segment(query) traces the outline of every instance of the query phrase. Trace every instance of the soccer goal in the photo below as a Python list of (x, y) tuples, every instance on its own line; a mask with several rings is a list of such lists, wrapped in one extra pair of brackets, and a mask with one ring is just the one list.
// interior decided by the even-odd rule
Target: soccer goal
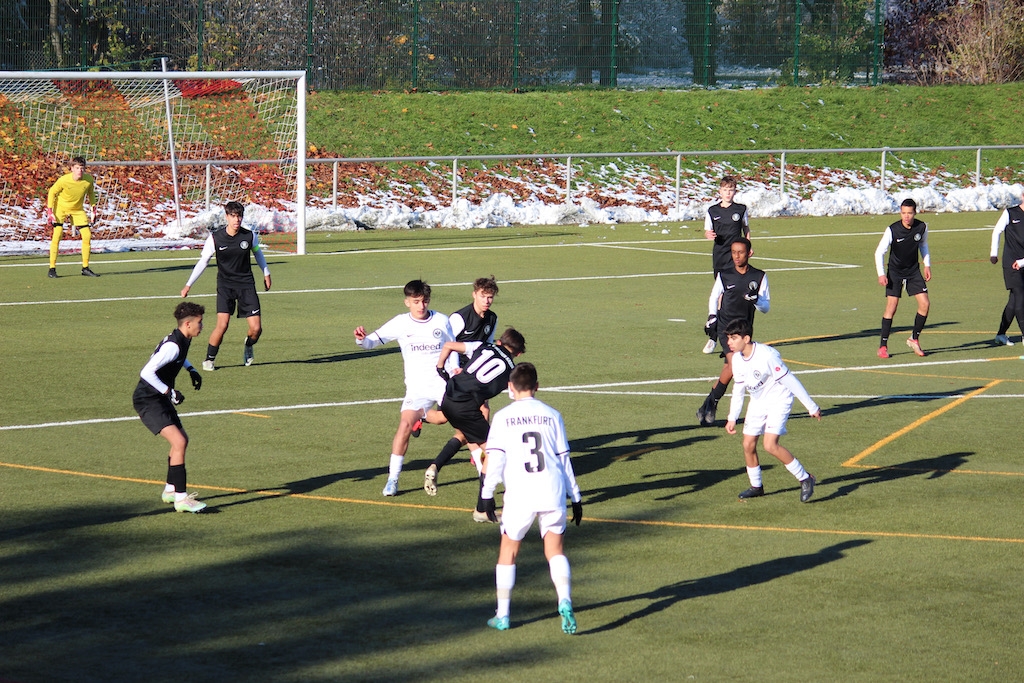
[(88, 160), (88, 171), (97, 178), (98, 219), (92, 239), (187, 238), (205, 239), (208, 230), (223, 223), (222, 204), (234, 200), (246, 204), (245, 226), (257, 229), (267, 247), (305, 253), (306, 156), (305, 129), (305, 73), (301, 71), (190, 72), (0, 72), (0, 220), (0, 240), (35, 240), (48, 238), (44, 216), (47, 187), (65, 172), (71, 157), (82, 156)]

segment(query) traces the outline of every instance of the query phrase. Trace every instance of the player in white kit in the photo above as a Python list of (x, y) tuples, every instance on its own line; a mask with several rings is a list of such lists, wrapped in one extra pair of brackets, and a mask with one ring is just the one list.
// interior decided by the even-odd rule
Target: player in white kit
[(404, 302), (410, 313), (396, 316), (372, 333), (368, 333), (361, 325), (354, 330), (355, 341), (360, 347), (369, 350), (395, 340), (399, 343), (403, 357), (406, 391), (401, 409), (400, 420), (393, 440), (387, 482), (383, 490), (383, 496), (395, 496), (398, 492), (398, 479), (415, 423), (423, 418), (425, 411), (440, 403), (445, 393), (445, 383), (437, 373), (436, 364), (444, 343), (455, 340), (447, 316), (429, 309), (431, 287), (423, 280), (412, 280), (404, 288)]
[(495, 616), (486, 623), (499, 631), (510, 628), (510, 598), (516, 579), (516, 560), (521, 542), (532, 525), (537, 520), (557, 597), (557, 606), (563, 632), (573, 635), (577, 627), (571, 600), (571, 579), (569, 562), (564, 553), (563, 536), (566, 529), (566, 496), (572, 500), (573, 522), (578, 526), (582, 518), (581, 494), (569, 456), (569, 447), (562, 418), (556, 410), (535, 398), (538, 385), (536, 369), (531, 363), (521, 363), (512, 371), (508, 387), (515, 401), (496, 413), (493, 418), (487, 444), (487, 471), (481, 495), (485, 511), (492, 520), (496, 520), (494, 494), (497, 484), (504, 481), (505, 488), (501, 527), (501, 540), (496, 570), (497, 608)]
[(786, 423), (790, 414), (794, 397), (801, 401), (811, 416), (820, 421), (822, 412), (798, 380), (789, 370), (776, 350), (768, 345), (756, 343), (751, 340), (752, 329), (749, 321), (740, 319), (732, 322), (725, 328), (729, 347), (733, 354), (731, 361), (734, 379), (734, 388), (725, 430), (730, 434), (736, 434), (736, 423), (742, 411), (745, 393), (751, 394), (743, 429), (743, 448), (750, 487), (738, 495), (742, 500), (765, 495), (756, 447), (758, 438), (762, 434), (764, 448), (781, 462), (801, 484), (800, 502), (806, 502), (811, 498), (816, 480), (788, 450), (779, 443), (779, 438), (786, 433)]

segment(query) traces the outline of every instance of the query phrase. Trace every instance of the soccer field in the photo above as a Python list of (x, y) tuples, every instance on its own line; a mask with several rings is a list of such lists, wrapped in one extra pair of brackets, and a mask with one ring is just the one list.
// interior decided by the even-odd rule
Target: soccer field
[[(158, 340), (175, 327), (171, 313), (199, 252), (94, 254), (90, 266), (103, 277), (46, 279), (45, 258), (0, 259), (0, 680), (543, 681), (857, 681), (1014, 680), (1024, 667), (1018, 574), (1024, 542), (1019, 502), (1024, 466), (1012, 435), (1024, 392), (1024, 346), (998, 347), (991, 342), (1006, 298), (1000, 269), (987, 261), (993, 214), (921, 214), (930, 227), (932, 307), (918, 359), (905, 344), (916, 308), (905, 296), (896, 315), (888, 361), (875, 357), (884, 298), (871, 258), (882, 231), (897, 216), (753, 220), (754, 265), (769, 272), (772, 311), (755, 319), (755, 340), (773, 343), (824, 411), (819, 424), (797, 402), (783, 442), (819, 480), (811, 503), (799, 504), (799, 484), (762, 450), (766, 497), (741, 503), (736, 495), (748, 486), (739, 437), (724, 433), (725, 398), (716, 428), (698, 427), (694, 416), (722, 362), (701, 352), (710, 286), (710, 244), (698, 223), (679, 224), (310, 234), (307, 256), (268, 255), (275, 289), (261, 294), (264, 330), (253, 367), (242, 367), (243, 321), (232, 320), (214, 371), (196, 393), (181, 376), (189, 484), (210, 507), (199, 515), (176, 514), (159, 501), (168, 446), (139, 423), (130, 401), (139, 372)], [(562, 635), (540, 540), (532, 532), (521, 551), (509, 632), (491, 631), (498, 530), (470, 518), (478, 484), (465, 450), (442, 473), (436, 498), (422, 492), (422, 472), (452, 433), (448, 426), (427, 426), (409, 448), (397, 498), (380, 495), (404, 386), (397, 345), (364, 353), (352, 341), (355, 326), (373, 329), (401, 311), (403, 283), (421, 277), (433, 285), (432, 307), (447, 314), (469, 303), (472, 279), (492, 273), (502, 287), (494, 303), (500, 326), (520, 329), (541, 378), (540, 397), (564, 414), (584, 503), (584, 524), (566, 531), (579, 633)], [(205, 332), (193, 342), (191, 360), (198, 365), (213, 325), (215, 273), (207, 272), (189, 297), (208, 306)], [(77, 255), (62, 257), (59, 273), (76, 272)]]

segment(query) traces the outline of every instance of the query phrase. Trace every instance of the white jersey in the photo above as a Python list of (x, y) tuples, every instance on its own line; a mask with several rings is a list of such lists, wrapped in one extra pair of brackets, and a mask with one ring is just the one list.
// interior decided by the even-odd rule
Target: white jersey
[(776, 402), (781, 405), (791, 403), (794, 397), (798, 398), (812, 415), (820, 409), (811, 398), (797, 378), (790, 372), (775, 349), (765, 344), (754, 343), (752, 352), (749, 358), (744, 357), (742, 352), (733, 353), (731, 363), (734, 386), (728, 417), (728, 421), (735, 422), (739, 417), (742, 409), (745, 392), (751, 395), (751, 401), (767, 401)]
[(425, 320), (417, 320), (409, 313), (398, 315), (356, 344), (369, 350), (397, 339), (402, 352), (407, 396), (430, 397), (438, 401), (444, 395), (445, 383), (437, 373), (436, 365), (445, 341), (454, 341), (448, 317), (435, 311), (429, 311)]
[(487, 442), (487, 469), (482, 496), (492, 499), (498, 483), (505, 481), (504, 503), (505, 507), (514, 506), (518, 511), (543, 512), (564, 509), (567, 494), (574, 503), (582, 500), (569, 455), (569, 447), (561, 414), (536, 398), (521, 398), (494, 414)]

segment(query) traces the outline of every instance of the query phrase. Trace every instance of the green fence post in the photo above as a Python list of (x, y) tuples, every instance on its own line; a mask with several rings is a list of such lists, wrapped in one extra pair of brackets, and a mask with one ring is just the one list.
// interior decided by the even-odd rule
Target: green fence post
[(313, 27), (314, 5), (315, 0), (307, 0), (307, 13), (306, 52), (307, 50), (306, 66), (307, 76), (312, 78), (313, 72)]
[(703, 70), (700, 83), (705, 86), (711, 86), (711, 30), (714, 19), (713, 15), (714, 9), (714, 0), (705, 0), (704, 22), (703, 49)]
[(84, 70), (88, 65), (88, 38), (87, 34), (88, 28), (87, 14), (88, 8), (88, 0), (81, 0), (79, 17), (80, 27), (80, 65)]
[(199, 0), (197, 8), (197, 60), (196, 69), (200, 71), (204, 69), (204, 46), (205, 38), (204, 34), (205, 22), (205, 17), (204, 0)]
[(881, 57), (882, 44), (881, 31), (881, 12), (882, 0), (875, 0), (874, 16), (873, 65), (872, 85), (878, 86), (879, 80), (879, 76)]
[(613, 88), (617, 87), (617, 52), (619, 20), (618, 12), (619, 8), (620, 0), (613, 0), (612, 11), (612, 34), (610, 37), (610, 71), (609, 86)]
[(799, 52), (800, 44), (801, 16), (802, 0), (794, 0), (794, 56), (793, 79), (793, 84), (796, 85), (799, 83)]
[(414, 0), (413, 4), (412, 31), (412, 72), (411, 87), (415, 90), (418, 86), (418, 31), (419, 9), (419, 0)]
[(520, 43), (521, 2), (521, 0), (516, 0), (514, 4), (513, 50), (513, 90), (519, 91), (519, 71)]

